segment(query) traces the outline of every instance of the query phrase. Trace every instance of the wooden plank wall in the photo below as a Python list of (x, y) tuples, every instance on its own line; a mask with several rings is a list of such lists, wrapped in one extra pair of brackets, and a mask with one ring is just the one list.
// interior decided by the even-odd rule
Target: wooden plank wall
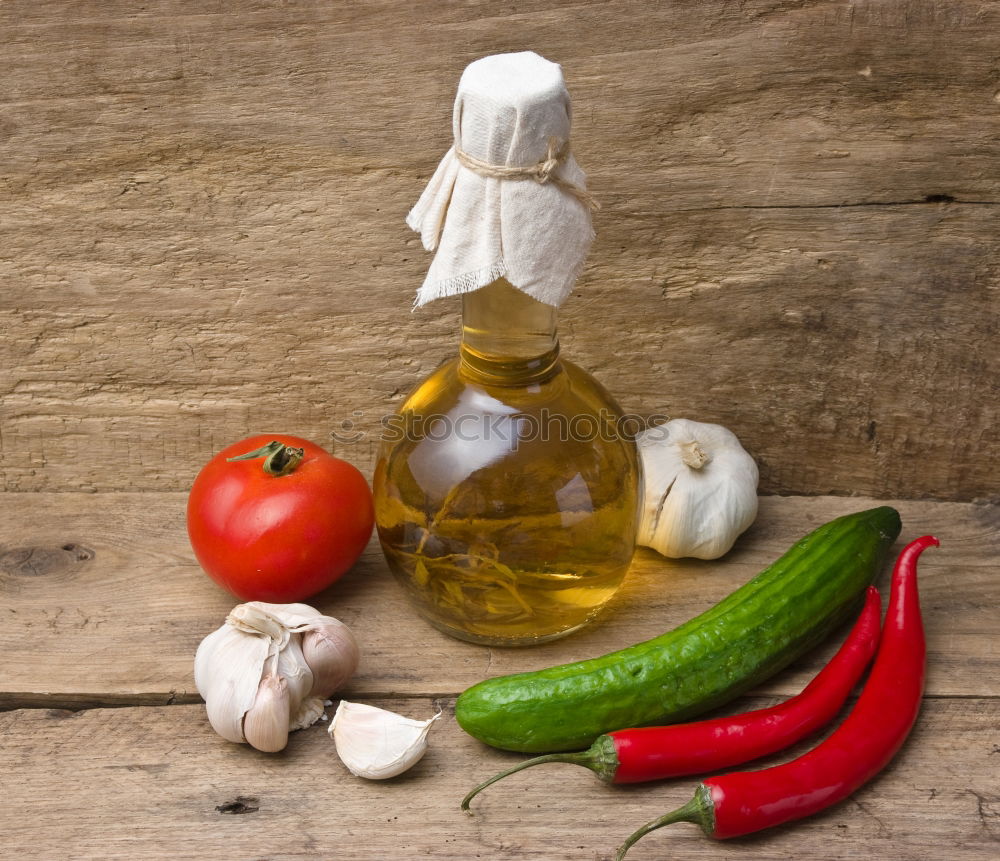
[(970, 500), (996, 493), (1000, 256), (1000, 3), (983, 0), (889, 0), (874, 2), (417, 2), (48, 2), (11, 0), (0, 7), (0, 471), (4, 490), (184, 490), (209, 454), (254, 430), (286, 430), (327, 443), (343, 420), (352, 420), (367, 437), (338, 451), (368, 470), (381, 417), (455, 345), (459, 303), (446, 300), (411, 315), (410, 300), (430, 259), (402, 221), (449, 142), (451, 101), (461, 68), (483, 54), (529, 47), (562, 64), (576, 103), (574, 147), (603, 206), (590, 263), (562, 318), (563, 348), (616, 393), (626, 410), (718, 421), (735, 430), (761, 464), (763, 492)]

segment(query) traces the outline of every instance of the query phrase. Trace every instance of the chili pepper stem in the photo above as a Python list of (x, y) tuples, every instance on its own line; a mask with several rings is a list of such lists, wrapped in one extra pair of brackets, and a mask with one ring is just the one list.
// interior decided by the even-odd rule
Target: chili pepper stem
[(711, 835), (714, 830), (714, 807), (709, 788), (700, 783), (693, 798), (681, 807), (644, 825), (627, 838), (618, 850), (615, 856), (615, 861), (622, 861), (628, 851), (637, 841), (650, 832), (671, 824), (679, 822), (689, 822), (699, 825), (707, 835)]
[(238, 456), (227, 458), (227, 462), (253, 459), (264, 457), (263, 469), (268, 474), (278, 477), (290, 474), (298, 465), (304, 456), (304, 449), (292, 447), (277, 441), (273, 441), (254, 451)]
[(610, 782), (617, 767), (613, 741), (606, 735), (598, 738), (590, 748), (584, 751), (547, 754), (529, 759), (497, 774), (477, 786), (466, 795), (461, 804), (461, 808), (471, 815), (469, 807), (471, 800), (484, 789), (494, 783), (510, 775), (532, 766), (553, 762), (567, 763), (581, 765), (590, 769), (603, 779)]

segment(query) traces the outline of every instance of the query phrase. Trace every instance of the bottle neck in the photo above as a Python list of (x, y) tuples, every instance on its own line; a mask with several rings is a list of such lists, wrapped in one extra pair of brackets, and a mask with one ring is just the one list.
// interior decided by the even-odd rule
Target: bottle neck
[(512, 286), (503, 278), (487, 286), (463, 295), (463, 329), (460, 353), (462, 370), (473, 379), (496, 385), (520, 385), (543, 381), (558, 371), (559, 347), (556, 332), (557, 309), (536, 300)]

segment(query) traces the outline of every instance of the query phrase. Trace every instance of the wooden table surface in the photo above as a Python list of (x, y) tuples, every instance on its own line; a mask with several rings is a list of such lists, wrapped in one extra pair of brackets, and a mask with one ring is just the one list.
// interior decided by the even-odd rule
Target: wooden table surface
[[(285, 752), (273, 756), (226, 742), (212, 732), (192, 681), (192, 657), (200, 639), (220, 624), (234, 601), (204, 576), (193, 559), (184, 531), (184, 493), (0, 494), (0, 519), (10, 540), (0, 554), (2, 606), (0, 712), (0, 830), (9, 858), (179, 858), (302, 859), (471, 858), (606, 859), (631, 828), (687, 800), (694, 778), (624, 789), (605, 786), (583, 769), (553, 765), (526, 771), (480, 795), (471, 818), (461, 813), (458, 801), (473, 784), (522, 757), (488, 748), (462, 733), (452, 717), (456, 694), (481, 678), (601, 654), (658, 634), (703, 610), (753, 575), (805, 532), (834, 516), (874, 504), (873, 500), (826, 497), (764, 498), (759, 519), (724, 561), (674, 562), (640, 550), (623, 592), (600, 622), (564, 640), (531, 649), (492, 649), (454, 641), (420, 621), (403, 600), (374, 543), (350, 575), (313, 601), (318, 608), (351, 624), (364, 650), (361, 668), (342, 696), (421, 718), (443, 709), (424, 760), (404, 776), (387, 782), (366, 782), (345, 771), (323, 723), (293, 734)], [(811, 820), (730, 844), (714, 844), (686, 825), (652, 834), (632, 850), (635, 861), (664, 858), (774, 858), (994, 859), (1000, 846), (1000, 646), (1000, 586), (994, 561), (1000, 538), (1000, 508), (986, 504), (898, 502), (904, 525), (901, 541), (934, 531), (943, 545), (921, 559), (921, 587), (928, 639), (929, 671), (923, 710), (911, 738), (888, 769), (848, 801)], [(730, 708), (739, 710), (771, 703), (800, 689), (836, 647), (838, 636)], [(234, 801), (245, 806), (242, 814), (227, 812)]]

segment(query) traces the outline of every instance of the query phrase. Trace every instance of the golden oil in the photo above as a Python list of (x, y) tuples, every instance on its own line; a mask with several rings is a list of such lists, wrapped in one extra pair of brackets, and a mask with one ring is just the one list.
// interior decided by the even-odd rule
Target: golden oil
[(439, 630), (480, 644), (513, 645), (542, 642), (570, 633), (591, 620), (617, 592), (632, 558), (638, 519), (639, 474), (634, 443), (621, 428), (621, 411), (609, 394), (584, 370), (559, 358), (554, 309), (525, 295), (502, 280), (463, 297), (463, 340), (459, 356), (441, 366), (410, 395), (385, 433), (374, 482), (378, 531), (388, 564), (421, 614)]

